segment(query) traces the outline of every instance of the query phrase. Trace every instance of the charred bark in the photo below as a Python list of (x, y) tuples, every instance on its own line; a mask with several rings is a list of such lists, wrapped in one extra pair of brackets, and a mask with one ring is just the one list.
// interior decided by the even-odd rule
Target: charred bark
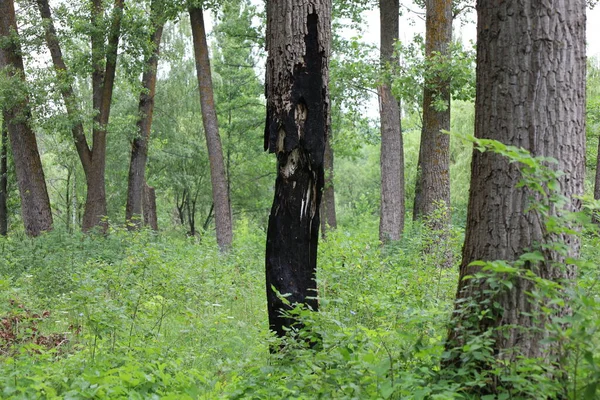
[[(138, 135), (133, 139), (132, 144), (128, 182), (128, 186), (126, 210), (126, 222), (128, 229), (133, 230), (138, 229), (141, 225), (144, 191), (148, 187), (145, 181), (145, 170), (147, 161), (148, 145), (152, 123), (154, 107), (154, 101), (160, 45), (163, 29), (162, 21), (154, 24), (151, 40), (154, 50), (147, 62), (147, 66), (142, 78), (142, 91), (140, 95), (138, 110), (140, 117), (137, 123)], [(161, 21), (157, 11), (157, 4), (153, 0), (151, 7), (154, 21)]]
[[(43, 232), (51, 230), (53, 221), (48, 194), (40, 157), (38, 150), (36, 137), (31, 127), (31, 113), (28, 95), (20, 93), (5, 106), (3, 113), (3, 120), (6, 124), (10, 141), (20, 195), (22, 214), (26, 234), (30, 236), (37, 236)], [(0, 69), (6, 69), (7, 75), (14, 80), (14, 86), (25, 86), (25, 73), (17, 29), (14, 5), (13, 0), (7, 0), (0, 3), (0, 37), (3, 43), (0, 49)]]
[(189, 11), (193, 37), (196, 66), (202, 116), (209, 157), (213, 198), (215, 209), (215, 219), (217, 242), (223, 252), (231, 246), (233, 236), (231, 208), (228, 190), (228, 183), (226, 174), (221, 141), (218, 128), (218, 123), (214, 101), (212, 78), (202, 8), (191, 7)]
[(267, 112), (265, 131), (265, 149), (277, 156), (277, 174), (274, 200), (269, 218), (266, 248), (266, 287), (270, 330), (283, 337), (288, 329), (294, 327), (297, 322), (282, 314), (296, 303), (308, 306), (314, 310), (318, 309), (316, 276), (319, 227), (319, 211), (324, 180), (323, 162), (326, 139), (329, 129), (329, 116), (328, 73), (331, 33), (331, 0), (307, 1), (293, 0), (267, 1), (267, 47), (268, 53), (266, 77)]
[[(381, 142), (381, 202), (379, 235), (381, 242), (396, 241), (400, 239), (403, 231), (405, 215), (404, 164), (403, 144), (401, 130), (401, 121), (399, 101), (392, 95), (390, 79), (385, 75), (383, 81), (378, 90), (379, 95)], [(399, 60), (394, 55), (394, 43), (399, 34), (399, 0), (380, 0), (380, 52), (382, 69), (386, 69), (389, 64), (397, 64)]]
[[(549, 4), (537, 0), (494, 2), (479, 0), (477, 5), (478, 21), (476, 112), (475, 133), (477, 137), (493, 139), (529, 150), (535, 156), (554, 157), (559, 163), (553, 167), (565, 173), (559, 180), (561, 194), (572, 201), (569, 206), (572, 211), (579, 208), (578, 196), (583, 193), (585, 142), (585, 2), (577, 0)], [(539, 319), (539, 305), (527, 295), (535, 288), (530, 280), (517, 278), (510, 290), (501, 291), (485, 306), (491, 317), (480, 319), (470, 313), (467, 304), (486, 300), (488, 284), (471, 284), (463, 277), (476, 275), (482, 267), (468, 265), (475, 260), (514, 260), (537, 244), (544, 243), (544, 226), (538, 215), (527, 211), (532, 193), (518, 184), (522, 177), (518, 165), (495, 153), (474, 151), (466, 231), (454, 319), (446, 348), (455, 352), (449, 363), (460, 365), (460, 349), (469, 334), (464, 327), (469, 326), (475, 334), (492, 330), (494, 356), (515, 361), (519, 356), (541, 358), (550, 364), (558, 361), (549, 344), (543, 340), (549, 335), (544, 327), (545, 321)], [(549, 261), (526, 265), (539, 277), (557, 282), (567, 281), (574, 277), (574, 267), (562, 268), (555, 263), (564, 263), (565, 257), (552, 253)], [(579, 242), (572, 236), (563, 235), (559, 238), (568, 245), (568, 257), (578, 257)]]
[[(449, 211), (445, 213), (446, 218), (426, 221), (430, 227), (437, 230), (445, 228), (449, 222), (450, 192), (449, 160), (450, 140), (449, 136), (440, 131), (450, 131), (450, 100), (449, 79), (439, 75), (427, 76), (424, 84), (423, 107), (423, 124), (421, 133), (413, 216), (414, 220), (429, 216), (440, 207), (444, 207)], [(430, 62), (440, 61), (445, 58), (449, 57), (449, 47), (452, 37), (452, 0), (426, 0), (426, 56)]]

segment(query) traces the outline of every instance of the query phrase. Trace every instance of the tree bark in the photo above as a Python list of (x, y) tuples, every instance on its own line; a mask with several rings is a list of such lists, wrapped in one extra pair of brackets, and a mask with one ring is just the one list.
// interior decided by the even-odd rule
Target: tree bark
[(219, 137), (218, 123), (214, 101), (212, 78), (202, 8), (192, 7), (189, 11), (193, 37), (196, 66), (202, 116), (210, 163), (213, 200), (215, 207), (215, 219), (217, 242), (221, 250), (225, 251), (230, 248), (233, 236), (232, 229), (232, 218), (227, 179), (220, 136)]
[[(85, 172), (86, 176), (87, 190), (82, 226), (83, 231), (89, 231), (98, 226), (104, 233), (108, 227), (105, 177), (106, 159), (106, 137), (116, 73), (117, 57), (124, 4), (124, 0), (115, 0), (113, 9), (111, 25), (109, 31), (107, 45), (104, 47), (104, 39), (95, 34), (91, 34), (93, 71), (92, 76), (93, 106), (96, 113), (92, 135), (93, 147), (90, 168)], [(92, 24), (96, 27), (102, 15), (103, 9), (101, 0), (92, 0), (93, 5), (92, 12)], [(103, 68), (101, 60), (105, 54), (105, 67)]]
[[(400, 239), (403, 231), (405, 214), (404, 163), (403, 144), (401, 130), (400, 102), (393, 96), (389, 77), (385, 73), (383, 82), (378, 89), (380, 112), (381, 146), (381, 202), (379, 236), (382, 242), (396, 241)], [(380, 52), (382, 69), (386, 69), (387, 64), (398, 64), (398, 58), (394, 56), (394, 43), (399, 34), (399, 0), (380, 0)]]
[[(277, 155), (277, 174), (274, 200), (269, 218), (266, 248), (266, 284), (268, 311), (270, 328), (279, 336), (284, 336), (287, 328), (294, 326), (295, 321), (281, 314), (295, 304), (307, 305), (314, 310), (318, 309), (316, 276), (319, 223), (319, 211), (324, 180), (323, 160), (326, 140), (329, 129), (329, 111), (328, 74), (331, 39), (331, 0), (272, 0), (267, 2), (267, 30), (266, 39), (268, 55), (266, 77), (267, 114), (265, 130), (265, 149)], [(277, 293), (286, 296), (284, 301)]]
[[(116, 68), (117, 54), (124, 4), (124, 0), (115, 0), (107, 47), (103, 36), (95, 32), (91, 34), (93, 109), (96, 111), (92, 136), (92, 150), (88, 145), (77, 105), (78, 101), (68, 77), (68, 72), (56, 33), (48, 0), (36, 0), (41, 16), (45, 23), (45, 39), (59, 80), (67, 80), (59, 85), (65, 106), (70, 119), (74, 121), (72, 131), (75, 145), (86, 177), (87, 191), (82, 227), (82, 231), (88, 231), (97, 226), (104, 232), (108, 226), (106, 219), (107, 211), (105, 186), (106, 130), (109, 118)], [(96, 27), (100, 26), (104, 11), (102, 0), (92, 0), (92, 11), (91, 18), (92, 26)]]
[(150, 186), (146, 183), (144, 183), (143, 213), (144, 225), (148, 226), (154, 231), (158, 231), (156, 200), (155, 188)]
[[(596, 161), (596, 171), (595, 175), (594, 194), (594, 199), (596, 200), (600, 200), (600, 141), (599, 139), (598, 148), (598, 153)], [(600, 215), (597, 215), (600, 211), (596, 211), (596, 215), (593, 216), (593, 221), (598, 224), (600, 224)]]
[[(570, 210), (579, 209), (577, 197), (583, 193), (585, 142), (585, 2), (580, 0), (548, 3), (536, 0), (493, 2), (479, 0), (477, 4), (478, 19), (477, 34), (477, 80), (475, 133), (477, 137), (493, 139), (529, 150), (533, 156), (552, 157), (559, 161), (555, 168), (565, 173), (559, 180), (561, 193), (572, 201)], [(543, 340), (548, 334), (542, 322), (534, 316), (539, 307), (527, 296), (534, 288), (530, 280), (518, 278), (510, 290), (502, 291), (490, 300), (486, 284), (471, 284), (462, 278), (481, 272), (481, 267), (468, 265), (475, 260), (515, 260), (538, 243), (544, 243), (543, 224), (535, 214), (527, 211), (533, 193), (518, 184), (522, 177), (518, 165), (495, 153), (474, 151), (466, 231), (454, 319), (447, 346), (456, 351), (451, 363), (460, 364), (460, 349), (466, 338), (464, 327), (471, 323), (476, 334), (492, 330), (494, 354), (500, 358), (514, 360), (519, 356), (540, 357), (550, 363), (555, 362), (551, 349)], [(564, 258), (553, 254), (554, 259), (528, 266), (537, 276), (557, 282), (574, 277), (574, 267), (561, 268), (552, 262), (564, 262)], [(468, 309), (469, 299), (489, 311), (490, 318), (477, 319)], [(576, 257), (579, 250), (579, 243), (574, 237), (563, 235), (561, 239), (568, 245), (569, 256)]]
[(322, 235), (324, 238), (328, 230), (337, 228), (337, 223), (335, 205), (334, 176), (334, 153), (330, 143), (330, 139), (329, 137), (325, 144), (324, 159), (324, 164), (325, 176), (323, 194), (323, 201), (321, 207), (321, 223)]
[(0, 156), (0, 235), (6, 236), (8, 232), (8, 211), (7, 207), (8, 191), (8, 171), (7, 155), (8, 140), (6, 122), (3, 120), (1, 131)]
[[(449, 159), (450, 141), (449, 135), (442, 133), (441, 130), (450, 131), (450, 100), (449, 79), (439, 75), (426, 77), (424, 86), (423, 105), (423, 123), (421, 135), (413, 215), (414, 220), (429, 216), (441, 207), (445, 207), (447, 211), (443, 220), (432, 220), (426, 222), (434, 229), (443, 229), (449, 224), (450, 192)], [(452, 0), (426, 0), (426, 57), (432, 62), (449, 58), (449, 47), (452, 37)], [(445, 109), (435, 109), (443, 104)]]
[[(163, 22), (154, 22), (153, 31), (151, 35), (151, 39), (154, 49), (152, 54), (147, 61), (147, 66), (142, 78), (142, 91), (140, 95), (138, 110), (140, 117), (137, 123), (138, 135), (133, 139), (131, 152), (126, 209), (126, 222), (128, 229), (133, 230), (137, 229), (141, 226), (143, 197), (145, 188), (148, 187), (145, 181), (145, 171), (147, 159), (148, 145), (151, 130), (154, 107), (154, 101), (160, 45), (163, 29)], [(153, 21), (161, 21), (156, 9), (157, 5), (154, 0), (151, 5)]]
[[(36, 138), (31, 126), (31, 113), (28, 96), (24, 94), (18, 94), (18, 98), (11, 99), (4, 109), (3, 114), (9, 135), (21, 201), (22, 216), (27, 236), (37, 236), (43, 232), (51, 230), (53, 222), (49, 199)], [(0, 50), (0, 69), (6, 69), (9, 77), (15, 81), (15, 85), (25, 86), (25, 73), (17, 29), (14, 5), (12, 0), (0, 1), (0, 38), (4, 42)]]

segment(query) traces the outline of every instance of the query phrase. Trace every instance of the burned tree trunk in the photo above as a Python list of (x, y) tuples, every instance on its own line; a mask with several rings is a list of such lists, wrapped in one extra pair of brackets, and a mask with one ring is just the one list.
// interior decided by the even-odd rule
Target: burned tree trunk
[[(148, 145), (152, 124), (159, 52), (163, 28), (163, 22), (155, 22), (151, 36), (154, 51), (147, 61), (147, 66), (142, 78), (142, 91), (140, 95), (138, 110), (140, 116), (137, 124), (138, 134), (132, 141), (126, 209), (126, 221), (128, 229), (133, 230), (138, 229), (141, 225), (144, 191), (148, 187), (145, 181), (145, 171), (147, 159)], [(155, 0), (151, 5), (153, 21), (162, 21), (156, 9), (157, 5)]]
[[(269, 219), (266, 249), (266, 286), (270, 329), (280, 336), (285, 335), (286, 329), (294, 326), (294, 321), (283, 316), (282, 312), (289, 309), (285, 302), (303, 304), (317, 311), (318, 307), (316, 280), (317, 254), (319, 226), (319, 211), (324, 180), (323, 159), (326, 140), (329, 129), (328, 71), (331, 35), (331, 1), (272, 0), (267, 2), (267, 47), (268, 53), (266, 79), (267, 113), (265, 132), (265, 149), (277, 155), (277, 176), (275, 186), (275, 196)], [(280, 294), (286, 296), (286, 301), (281, 300)]]
[(219, 137), (218, 122), (215, 107), (209, 57), (202, 8), (191, 7), (189, 11), (193, 37), (195, 57), (202, 116), (210, 163), (213, 200), (215, 207), (215, 219), (217, 242), (221, 250), (227, 250), (231, 245), (233, 236), (232, 227), (232, 218), (227, 179), (220, 136)]
[[(396, 241), (400, 239), (404, 228), (405, 210), (404, 167), (403, 141), (401, 131), (401, 121), (399, 101), (393, 96), (389, 79), (384, 79), (378, 90), (379, 95), (381, 140), (381, 202), (379, 235), (381, 242)], [(394, 43), (399, 34), (399, 0), (380, 0), (380, 33), (381, 41), (380, 48), (382, 69), (386, 69), (387, 64), (398, 64), (398, 58), (394, 56)]]
[[(31, 113), (28, 95), (19, 93), (5, 105), (3, 112), (3, 120), (7, 128), (10, 141), (20, 195), (22, 214), (26, 234), (30, 236), (36, 236), (45, 231), (51, 230), (53, 222), (49, 199), (40, 157), (38, 150), (36, 137), (31, 127)], [(12, 0), (0, 1), (0, 38), (3, 42), (0, 46), (0, 69), (6, 69), (8, 75), (16, 87), (24, 85), (25, 81), (24, 67), (17, 29), (14, 5)]]

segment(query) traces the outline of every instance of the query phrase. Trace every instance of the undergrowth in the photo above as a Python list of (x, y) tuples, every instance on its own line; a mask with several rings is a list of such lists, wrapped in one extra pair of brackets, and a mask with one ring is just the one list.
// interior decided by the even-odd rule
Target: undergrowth
[[(470, 398), (460, 377), (440, 373), (440, 365), (457, 279), (456, 268), (438, 268), (448, 254), (448, 247), (435, 254), (436, 235), (421, 226), (409, 227), (401, 246), (382, 248), (376, 240), (375, 226), (362, 226), (360, 230), (340, 229), (329, 233), (319, 250), (320, 313), (297, 308), (293, 311), (307, 328), (298, 335), (318, 335), (321, 345), (317, 350), (303, 347), (307, 340), (287, 340), (278, 354), (268, 353), (276, 339), (268, 332), (264, 280), (264, 231), (243, 219), (237, 224), (236, 241), (230, 254), (220, 255), (216, 244), (205, 238), (201, 244), (186, 238), (144, 231), (135, 233), (115, 229), (105, 236), (71, 234), (55, 231), (33, 240), (15, 236), (0, 239), (0, 371), (0, 397), (10, 399), (60, 398), (71, 399), (135, 398), (188, 399), (367, 399), (394, 398), (435, 399)], [(582, 324), (571, 329), (587, 342), (599, 326), (597, 272), (592, 265), (582, 273), (580, 287), (585, 291), (586, 313), (581, 315)], [(600, 353), (585, 351), (569, 366), (572, 382), (600, 377)], [(587, 258), (598, 258), (598, 238), (589, 237), (583, 248)], [(453, 232), (449, 245), (458, 260), (460, 232)]]

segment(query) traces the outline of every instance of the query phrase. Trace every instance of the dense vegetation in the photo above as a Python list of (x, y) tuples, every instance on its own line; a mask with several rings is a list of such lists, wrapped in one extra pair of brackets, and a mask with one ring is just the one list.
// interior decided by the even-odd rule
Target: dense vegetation
[[(275, 159), (262, 151), (264, 126), (262, 14), (248, 2), (231, 0), (213, 9), (215, 25), (210, 38), (214, 93), (234, 221), (233, 243), (229, 251), (220, 251), (216, 238), (208, 152), (204, 141), (190, 26), (180, 9), (164, 28), (146, 181), (157, 190), (158, 231), (133, 229), (124, 221), (130, 144), (137, 135), (139, 82), (144, 56), (152, 47), (147, 41), (146, 1), (126, 8), (106, 154), (107, 232), (81, 233), (86, 191), (85, 175), (73, 147), (69, 119), (60, 105), (59, 86), (48, 63), (33, 61), (31, 55), (43, 53), (42, 32), (35, 10), (24, 1), (18, 17), (25, 28), (22, 35), (33, 117), (54, 217), (54, 229), (32, 239), (24, 230), (12, 156), (8, 154), (8, 236), (0, 236), (0, 398), (19, 399), (49, 398), (82, 399), (115, 398), (359, 399), (392, 398), (439, 399), (596, 398), (600, 392), (600, 236), (596, 225), (588, 222), (595, 206), (592, 198), (600, 119), (600, 69), (593, 59), (588, 64), (586, 196), (583, 213), (558, 213), (562, 200), (552, 189), (558, 176), (525, 152), (474, 139), (474, 61), (472, 51), (458, 43), (451, 45), (452, 64), (426, 60), (422, 37), (396, 47), (402, 55), (401, 68), (388, 70), (392, 92), (403, 101), (402, 129), (406, 205), (414, 204), (422, 124), (422, 85), (441, 71), (453, 78), (450, 146), (451, 228), (436, 226), (428, 221), (448, 219), (443, 207), (423, 220), (412, 222), (410, 206), (401, 240), (383, 245), (379, 238), (380, 188), (380, 142), (375, 107), (368, 105), (379, 84), (378, 55), (358, 37), (334, 34), (330, 70), (332, 145), (336, 156), (334, 182), (338, 226), (320, 240), (318, 258), (319, 313), (298, 306), (289, 312), (305, 328), (283, 339), (269, 331), (265, 282), (265, 239), (276, 171)], [(527, 263), (548, 261), (534, 248), (516, 261), (482, 263), (483, 272), (470, 278), (485, 283), (488, 297), (512, 290), (519, 278), (536, 282), (536, 290), (526, 294), (542, 308), (529, 330), (542, 328), (549, 333), (543, 344), (558, 354), (558, 362), (548, 366), (536, 358), (498, 359), (490, 331), (474, 335), (458, 349), (449, 349), (446, 341), (453, 314), (469, 197), (472, 144), (509, 157), (512, 163), (524, 165), (523, 183), (541, 196), (532, 208), (554, 233), (575, 233), (581, 238), (581, 257), (560, 262), (559, 268), (578, 267), (575, 285), (563, 285), (528, 274)], [(90, 97), (86, 53), (87, 15), (82, 8), (57, 6), (55, 10), (77, 94)], [(334, 33), (351, 24), (360, 36), (360, 14), (368, 2), (335, 2)], [(473, 304), (470, 322), (486, 321), (497, 303)], [(0, 106), (10, 103), (11, 86), (0, 80)], [(82, 120), (94, 113), (88, 99), (82, 101)], [(550, 241), (540, 248), (560, 251), (562, 243)], [(459, 353), (460, 363), (448, 364)], [(584, 227), (569, 231), (574, 222)]]

